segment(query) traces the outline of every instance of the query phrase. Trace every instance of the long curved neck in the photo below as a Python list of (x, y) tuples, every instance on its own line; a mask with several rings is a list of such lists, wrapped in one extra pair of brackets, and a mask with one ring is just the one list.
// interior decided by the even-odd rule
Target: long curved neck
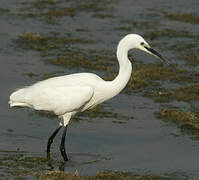
[(111, 85), (114, 90), (112, 95), (114, 96), (118, 94), (124, 88), (128, 82), (130, 78), (132, 70), (132, 66), (131, 63), (128, 58), (128, 51), (132, 48), (129, 48), (128, 43), (128, 42), (121, 40), (119, 44), (118, 43), (117, 52), (117, 57), (119, 64), (119, 72), (116, 78), (112, 81), (111, 80)]

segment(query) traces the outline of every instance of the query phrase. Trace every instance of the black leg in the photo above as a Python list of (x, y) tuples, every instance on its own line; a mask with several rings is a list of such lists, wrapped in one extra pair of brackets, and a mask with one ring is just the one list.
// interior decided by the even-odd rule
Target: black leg
[(53, 140), (61, 128), (63, 126), (59, 126), (53, 133), (48, 140), (47, 149), (47, 157), (49, 160), (50, 156), (50, 149), (51, 145), (53, 142)]
[(65, 147), (65, 138), (67, 130), (67, 124), (64, 128), (64, 129), (61, 141), (60, 148), (61, 153), (64, 160), (64, 161), (68, 161), (68, 158), (66, 154)]

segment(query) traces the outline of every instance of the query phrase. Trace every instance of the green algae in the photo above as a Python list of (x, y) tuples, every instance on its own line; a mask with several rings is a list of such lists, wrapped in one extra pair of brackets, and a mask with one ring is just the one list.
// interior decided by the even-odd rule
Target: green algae
[(180, 14), (179, 12), (179, 14), (175, 13), (166, 13), (165, 16), (166, 17), (170, 20), (180, 21), (193, 24), (199, 24), (199, 16), (198, 16), (195, 14), (184, 13)]

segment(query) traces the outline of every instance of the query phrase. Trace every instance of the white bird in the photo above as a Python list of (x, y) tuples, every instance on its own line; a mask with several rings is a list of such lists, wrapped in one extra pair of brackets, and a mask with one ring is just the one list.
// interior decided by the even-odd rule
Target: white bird
[(60, 150), (64, 161), (69, 161), (65, 149), (65, 138), (68, 124), (70, 120), (77, 112), (81, 112), (90, 109), (103, 102), (119, 94), (121, 90), (125, 87), (129, 80), (131, 75), (132, 69), (132, 65), (128, 58), (128, 51), (135, 48), (141, 50), (145, 52), (153, 55), (164, 61), (161, 55), (151, 48), (147, 42), (138, 34), (128, 34), (122, 39), (120, 41), (117, 47), (117, 57), (119, 64), (119, 72), (117, 76), (114, 80), (110, 81), (105, 81), (95, 74), (91, 73), (77, 73), (58, 77), (54, 77), (49, 79), (38, 82), (30, 86), (22, 88), (14, 92), (10, 96), (9, 103), (11, 107), (17, 106), (33, 108), (33, 109), (38, 110), (51, 111), (62, 119), (61, 120), (59, 126), (53, 133), (48, 140), (47, 149), (47, 157), (50, 158), (50, 148), (54, 138), (60, 129), (64, 126), (64, 129), (60, 146)]

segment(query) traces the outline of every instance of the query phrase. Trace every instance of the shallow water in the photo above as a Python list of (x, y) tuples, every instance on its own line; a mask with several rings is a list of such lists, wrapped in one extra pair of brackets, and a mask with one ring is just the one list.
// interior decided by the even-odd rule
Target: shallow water
[[(47, 139), (58, 124), (57, 119), (44, 116), (27, 109), (10, 109), (7, 102), (11, 92), (18, 88), (35, 82), (42, 79), (44, 74), (50, 74), (57, 75), (83, 71), (90, 71), (102, 76), (106, 75), (106, 71), (95, 70), (79, 66), (58, 66), (46, 62), (72, 48), (78, 54), (84, 53), (90, 55), (90, 52), (96, 51), (95, 54), (102, 56), (115, 56), (115, 52), (118, 41), (125, 35), (129, 33), (138, 33), (144, 36), (151, 45), (173, 63), (179, 64), (179, 66), (192, 72), (198, 70), (198, 64), (194, 66), (187, 66), (184, 57), (188, 52), (198, 52), (199, 24), (171, 20), (165, 17), (165, 13), (193, 13), (198, 16), (198, 2), (194, 0), (190, 1), (180, 0), (174, 1), (154, 0), (150, 1), (144, 0), (140, 1), (118, 0), (104, 0), (100, 3), (94, 0), (93, 6), (85, 7), (90, 2), (72, 1), (60, 1), (57, 6), (75, 7), (75, 16), (52, 17), (47, 19), (41, 15), (44, 10), (39, 9), (34, 6), (33, 1), (8, 1), (2, 0), (3, 9), (0, 9), (0, 22), (1, 26), (0, 39), (0, 78), (1, 82), (0, 107), (0, 158), (13, 151), (22, 151), (26, 155), (44, 157)], [(167, 106), (176, 106), (186, 110), (190, 110), (190, 104), (183, 102), (158, 103), (149, 98), (143, 97), (143, 87), (128, 94), (124, 91), (116, 97), (103, 104), (102, 114), (91, 117), (86, 114), (78, 117), (82, 120), (71, 122), (68, 131), (66, 145), (70, 160), (64, 167), (65, 171), (74, 172), (77, 168), (80, 174), (94, 174), (103, 169), (162, 174), (172, 173), (189, 175), (189, 179), (199, 179), (199, 143), (190, 135), (182, 134), (176, 125), (164, 122), (156, 117), (154, 113)], [(19, 41), (19, 36), (24, 32), (40, 33), (49, 36), (56, 32), (62, 37), (71, 37), (75, 39), (85, 39), (88, 43), (79, 42), (63, 44), (62, 47), (48, 49), (44, 51), (39, 51), (24, 48), (24, 43)], [(51, 152), (53, 161), (51, 165), (54, 169), (58, 169), (62, 161), (59, 151), (60, 133), (54, 142)], [(145, 63), (143, 64), (157, 63), (154, 58), (136, 51), (129, 54), (136, 58), (136, 64)], [(164, 32), (167, 28), (178, 33), (175, 34), (161, 34), (150, 40), (150, 32)], [(177, 84), (167, 81), (159, 81), (164, 86), (172, 87)], [(36, 74), (32, 78), (26, 75), (30, 72)], [(113, 68), (117, 67), (116, 62), (110, 63)], [(1, 167), (0, 172), (6, 176), (6, 172)], [(46, 11), (51, 8), (51, 5), (45, 5)], [(31, 11), (35, 16), (27, 16)], [(192, 45), (187, 49), (185, 45)], [(109, 115), (102, 115), (109, 111)], [(107, 63), (103, 59), (101, 63)], [(46, 169), (51, 168), (47, 165)]]

